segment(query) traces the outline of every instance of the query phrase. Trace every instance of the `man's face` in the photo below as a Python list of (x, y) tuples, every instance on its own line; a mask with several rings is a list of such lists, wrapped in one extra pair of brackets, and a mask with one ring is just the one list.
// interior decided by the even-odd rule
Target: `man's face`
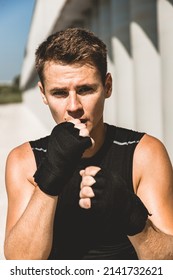
[(105, 85), (103, 85), (100, 75), (98, 71), (94, 66), (73, 64), (74, 65), (64, 65), (58, 64), (54, 62), (47, 62), (44, 69), (44, 90), (40, 82), (39, 86), (41, 90), (44, 103), (48, 105), (54, 119), (57, 124), (65, 121), (69, 121), (75, 119), (80, 119), (84, 123), (85, 123), (90, 133), (92, 133), (95, 128), (103, 125), (103, 111), (105, 98), (109, 97), (111, 94), (112, 84), (111, 75), (107, 74)]

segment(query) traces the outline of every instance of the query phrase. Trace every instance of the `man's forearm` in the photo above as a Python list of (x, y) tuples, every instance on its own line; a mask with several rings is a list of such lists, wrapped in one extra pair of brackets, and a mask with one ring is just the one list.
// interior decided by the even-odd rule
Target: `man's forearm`
[(7, 236), (5, 240), (4, 249), (5, 257), (8, 259), (47, 259), (51, 249), (52, 244), (53, 228), (53, 224), (55, 211), (57, 203), (57, 197), (52, 197), (44, 194), (37, 186), (26, 209), (16, 224), (11, 230)]
[(148, 220), (145, 229), (140, 233), (134, 236), (129, 237), (129, 238), (133, 245), (137, 253), (139, 259), (144, 260), (173, 260), (173, 236), (171, 235), (166, 234), (162, 232), (154, 226), (153, 225), (150, 220)]

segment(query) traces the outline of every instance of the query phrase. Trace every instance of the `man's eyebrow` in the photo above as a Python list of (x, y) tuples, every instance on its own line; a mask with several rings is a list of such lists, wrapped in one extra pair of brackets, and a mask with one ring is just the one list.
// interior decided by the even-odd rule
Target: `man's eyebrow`
[(76, 86), (76, 89), (83, 88), (81, 87), (95, 88), (98, 86), (96, 83), (90, 83), (92, 84), (88, 83), (86, 83)]
[[(97, 88), (98, 85), (95, 83), (90, 83), (92, 84), (88, 83), (84, 83), (84, 84), (79, 85), (75, 87), (75, 89), (79, 89), (83, 87), (93, 88)], [(57, 91), (66, 91), (70, 90), (66, 87), (55, 87), (51, 89), (48, 91), (51, 93), (53, 93)]]

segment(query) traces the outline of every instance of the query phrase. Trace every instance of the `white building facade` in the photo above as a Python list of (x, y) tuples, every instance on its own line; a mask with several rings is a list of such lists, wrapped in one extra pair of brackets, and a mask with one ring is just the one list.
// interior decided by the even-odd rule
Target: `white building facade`
[(48, 35), (62, 29), (75, 26), (87, 28), (94, 32), (107, 44), (108, 50), (108, 67), (113, 77), (113, 93), (110, 99), (106, 99), (105, 116), (105, 121), (120, 126), (129, 128), (140, 131), (144, 131), (160, 139), (164, 143), (173, 163), (173, 50), (173, 0), (89, 0), (85, 1), (77, 0), (36, 0), (35, 6), (22, 69), (21, 78), (21, 87), (24, 92), (24, 101), (35, 113), (42, 121), (49, 130), (55, 125), (46, 106), (42, 104), (37, 85), (38, 77), (35, 70), (34, 61), (35, 50), (38, 46)]

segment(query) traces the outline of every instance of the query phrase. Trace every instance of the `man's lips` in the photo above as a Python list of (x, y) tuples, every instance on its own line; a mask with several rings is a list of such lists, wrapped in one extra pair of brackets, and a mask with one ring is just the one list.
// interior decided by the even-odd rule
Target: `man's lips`
[(87, 119), (80, 119), (81, 123), (84, 123), (84, 125), (87, 121)]
[[(81, 119), (77, 119), (83, 124), (86, 124), (88, 120), (89, 119), (83, 119), (85, 118)], [(64, 118), (65, 121), (70, 122), (70, 121), (73, 122), (73, 119), (68, 119)], [(75, 118), (74, 120), (76, 120)]]

